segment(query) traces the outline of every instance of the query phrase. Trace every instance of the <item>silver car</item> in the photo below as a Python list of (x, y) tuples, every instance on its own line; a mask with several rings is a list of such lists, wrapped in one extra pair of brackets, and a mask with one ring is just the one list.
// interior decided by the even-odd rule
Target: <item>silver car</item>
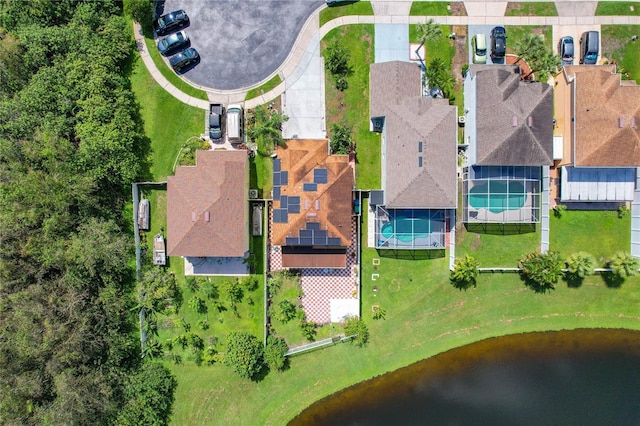
[(189, 38), (187, 34), (183, 31), (179, 31), (161, 39), (157, 44), (158, 49), (160, 53), (164, 55), (168, 55), (182, 48), (186, 47), (189, 42)]

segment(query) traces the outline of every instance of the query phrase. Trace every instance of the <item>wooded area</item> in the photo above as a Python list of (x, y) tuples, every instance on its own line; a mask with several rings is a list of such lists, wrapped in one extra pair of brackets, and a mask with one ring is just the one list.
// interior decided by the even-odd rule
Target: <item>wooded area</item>
[(132, 181), (148, 176), (147, 156), (149, 147), (127, 77), (134, 50), (130, 27), (122, 15), (122, 4), (114, 0), (58, 0), (42, 1), (0, 0), (0, 327), (0, 424), (167, 424), (177, 382), (163, 365), (140, 360), (135, 293), (135, 275), (131, 264), (133, 245), (129, 215), (123, 215)]

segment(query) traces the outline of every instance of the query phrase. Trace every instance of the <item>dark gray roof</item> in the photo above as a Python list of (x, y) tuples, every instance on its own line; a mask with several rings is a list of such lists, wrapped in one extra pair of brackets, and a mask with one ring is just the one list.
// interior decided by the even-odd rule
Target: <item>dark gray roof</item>
[(493, 66), (493, 68), (475, 68), (477, 106), (476, 115), (477, 147), (476, 164), (483, 165), (526, 166), (553, 165), (553, 95), (551, 86), (540, 82), (523, 82), (512, 66)]
[(420, 96), (420, 70), (416, 65), (399, 62), (391, 62), (371, 65), (371, 117), (385, 116), (386, 151), (384, 160), (386, 172), (385, 193), (385, 205), (389, 208), (456, 208), (457, 187), (457, 107), (449, 105), (447, 99), (435, 99)]

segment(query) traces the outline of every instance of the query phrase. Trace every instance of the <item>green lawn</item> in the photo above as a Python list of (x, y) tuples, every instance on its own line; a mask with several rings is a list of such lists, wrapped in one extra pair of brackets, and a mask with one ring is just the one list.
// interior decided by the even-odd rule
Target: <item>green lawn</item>
[(353, 74), (347, 78), (349, 86), (344, 92), (338, 91), (329, 73), (325, 72), (325, 100), (327, 116), (327, 130), (331, 137), (331, 123), (345, 123), (352, 128), (352, 138), (356, 145), (356, 187), (364, 189), (371, 189), (380, 188), (380, 135), (369, 131), (369, 65), (374, 62), (374, 25), (369, 24), (345, 26), (337, 28), (328, 33), (322, 43), (322, 53), (330, 40), (338, 39), (351, 53), (351, 63), (353, 67)]
[(263, 94), (268, 92), (278, 86), (282, 81), (279, 75), (277, 74), (268, 81), (262, 85), (256, 88), (249, 90), (246, 95), (245, 100), (249, 100), (257, 97)]
[(451, 14), (447, 7), (449, 3), (443, 2), (414, 1), (411, 6), (410, 12), (410, 16), (446, 16)]
[[(613, 16), (636, 15), (640, 15), (640, 2), (622, 1), (602, 1), (598, 3), (595, 15), (600, 16)], [(633, 7), (633, 11), (632, 12), (631, 7)]]
[(273, 161), (271, 157), (258, 154), (257, 156), (250, 160), (250, 188), (257, 189), (259, 190), (259, 198), (270, 198), (270, 194), (272, 187), (272, 183)]
[[(598, 327), (640, 329), (637, 307), (640, 302), (639, 279), (628, 280), (619, 288), (608, 288), (599, 277), (589, 277), (580, 288), (570, 288), (562, 282), (553, 292), (539, 294), (527, 289), (515, 274), (484, 274), (479, 277), (477, 288), (466, 291), (455, 290), (448, 282), (448, 257), (425, 260), (398, 259), (379, 255), (375, 249), (364, 248), (362, 254), (362, 313), (372, 336), (367, 348), (360, 349), (348, 344), (341, 344), (292, 358), (290, 371), (271, 373), (260, 383), (238, 379), (230, 369), (222, 366), (197, 367), (190, 363), (169, 366), (179, 378), (174, 414), (174, 424), (228, 424), (228, 418), (238, 425), (282, 425), (313, 402), (348, 386), (453, 348), (490, 337), (521, 332)], [(386, 310), (386, 320), (371, 320), (371, 307), (374, 303)], [(380, 259), (380, 265), (373, 266), (373, 258)], [(365, 225), (363, 241), (367, 241)], [(380, 275), (372, 281), (372, 273)]]
[(466, 254), (470, 254), (479, 261), (481, 267), (518, 267), (518, 261), (526, 255), (539, 249), (541, 236), (539, 224), (535, 225), (500, 225), (496, 224), (484, 225), (468, 224), (466, 229), (456, 230), (456, 258), (461, 257)]
[[(447, 25), (440, 25), (443, 34), (437, 39), (425, 43), (425, 65), (428, 65), (430, 61), (436, 58), (441, 58), (446, 63), (450, 65), (455, 55), (455, 47), (454, 42), (447, 37), (452, 31), (451, 27)], [(419, 43), (417, 30), (419, 25), (413, 24), (409, 25), (409, 37), (410, 43)]]
[(548, 26), (505, 26), (507, 37), (507, 53), (512, 54), (514, 53), (513, 48), (518, 40), (521, 39), (524, 35), (529, 33), (540, 34), (544, 37), (546, 47), (549, 49), (553, 49), (552, 27), (547, 25)]
[(617, 211), (564, 211), (559, 219), (553, 215), (550, 220), (550, 249), (560, 252), (564, 258), (571, 254), (580, 251), (585, 251), (593, 255), (598, 262), (598, 267), (602, 267), (605, 261), (618, 251), (630, 252), (630, 242), (631, 222), (629, 214), (619, 219)]
[(551, 2), (509, 2), (505, 12), (505, 16), (558, 16), (555, 3)]
[(149, 31), (145, 32), (145, 41), (148, 51), (156, 66), (162, 75), (177, 88), (183, 92), (193, 97), (204, 100), (208, 100), (206, 92), (196, 88), (183, 81), (165, 62), (156, 47), (156, 43)]
[(322, 10), (319, 17), (320, 21), (320, 26), (322, 26), (326, 23), (341, 16), (354, 15), (360, 15), (369, 16), (374, 14), (370, 1), (359, 1), (354, 3), (330, 7)]
[(145, 134), (151, 140), (151, 153), (149, 159), (151, 175), (149, 179), (157, 181), (165, 180), (167, 175), (172, 174), (172, 167), (182, 144), (191, 137), (198, 137), (204, 130), (204, 111), (184, 104), (173, 97), (156, 83), (148, 72), (139, 56), (135, 56), (130, 80), (132, 88), (144, 125)]
[(640, 46), (640, 40), (635, 42), (631, 41), (631, 37), (635, 35), (640, 35), (640, 25), (601, 25), (602, 39), (602, 49), (601, 56), (615, 61), (621, 65), (624, 71), (629, 73), (622, 78), (640, 81), (640, 55), (638, 55), (638, 50)]

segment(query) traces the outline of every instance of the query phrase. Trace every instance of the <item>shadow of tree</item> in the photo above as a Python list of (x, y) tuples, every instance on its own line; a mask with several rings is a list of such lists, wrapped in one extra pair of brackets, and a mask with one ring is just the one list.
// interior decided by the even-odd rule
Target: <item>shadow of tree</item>
[(625, 279), (619, 275), (612, 272), (603, 272), (601, 275), (604, 282), (607, 287), (612, 288), (620, 288), (624, 282), (626, 280)]
[(530, 279), (524, 274), (520, 272), (520, 277), (524, 284), (531, 289), (536, 293), (546, 293), (556, 289), (553, 284), (542, 284)]
[(567, 272), (563, 279), (567, 284), (568, 288), (577, 288), (581, 287), (584, 281), (584, 277), (581, 277), (576, 274), (574, 274)]

